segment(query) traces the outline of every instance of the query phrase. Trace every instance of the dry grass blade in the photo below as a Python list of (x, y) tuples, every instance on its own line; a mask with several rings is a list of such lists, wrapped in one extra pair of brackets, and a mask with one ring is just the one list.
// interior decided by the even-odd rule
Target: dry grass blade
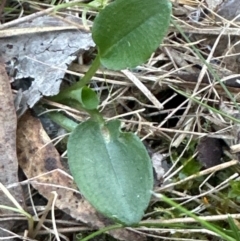
[(163, 106), (155, 97), (146, 87), (136, 76), (129, 71), (127, 70), (122, 70), (121, 72), (125, 74), (136, 86), (154, 105), (158, 110), (163, 109)]
[(159, 192), (174, 186), (181, 184), (190, 180), (198, 177), (203, 175), (207, 175), (207, 174), (221, 170), (231, 166), (239, 164), (238, 160), (233, 160), (226, 163), (220, 164), (216, 166), (209, 168), (200, 172), (196, 174), (191, 175), (180, 181), (173, 183), (170, 184), (162, 187), (157, 190)]

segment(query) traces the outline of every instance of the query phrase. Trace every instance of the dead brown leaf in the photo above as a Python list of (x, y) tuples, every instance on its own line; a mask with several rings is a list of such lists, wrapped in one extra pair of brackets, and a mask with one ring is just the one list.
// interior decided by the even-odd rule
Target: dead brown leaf
[[(58, 195), (56, 206), (76, 219), (96, 229), (104, 227), (111, 222), (101, 215), (82, 197), (73, 180), (61, 163), (59, 154), (52, 143), (42, 126), (41, 122), (36, 118), (27, 113), (20, 119), (17, 134), (17, 139), (18, 147), (17, 145), (19, 163), (25, 174), (34, 188), (38, 190), (38, 192), (46, 198), (49, 199), (52, 191), (56, 191)], [(145, 238), (129, 230), (119, 230), (110, 232), (114, 237), (123, 240), (144, 240)]]
[[(0, 63), (0, 109), (1, 107), (0, 116), (0, 182), (6, 187), (11, 184), (18, 183), (18, 162), (16, 152), (16, 138), (17, 120), (15, 111), (13, 98), (10, 85), (9, 79), (6, 73), (4, 65)], [(10, 192), (19, 203), (23, 202), (22, 190), (20, 186), (17, 186), (9, 190)], [(0, 195), (0, 205), (13, 206), (12, 202), (9, 199), (1, 190)], [(13, 222), (5, 222), (0, 219), (0, 227), (10, 230), (12, 228)], [(0, 229), (0, 237), (5, 237), (10, 235)], [(1, 209), (0, 214), (8, 214), (12, 212)]]

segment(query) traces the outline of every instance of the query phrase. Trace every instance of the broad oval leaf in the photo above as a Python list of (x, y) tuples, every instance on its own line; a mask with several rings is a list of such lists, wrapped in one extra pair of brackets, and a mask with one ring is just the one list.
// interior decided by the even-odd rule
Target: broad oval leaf
[(92, 32), (94, 42), (95, 42), (98, 47), (99, 54), (101, 63), (106, 67), (110, 69), (118, 70), (136, 66), (145, 62), (156, 49), (162, 41), (169, 27), (171, 12), (171, 4), (169, 0), (153, 0), (149, 1), (145, 0), (117, 0), (111, 3), (100, 12), (94, 21)]
[(95, 92), (91, 89), (86, 86), (82, 87), (82, 88), (70, 91), (67, 96), (68, 98), (76, 100), (81, 104), (83, 108), (91, 110), (94, 109), (96, 109), (99, 103), (99, 102), (98, 98)]
[(138, 137), (132, 133), (124, 133), (119, 130), (120, 122), (116, 120), (111, 121), (104, 125), (90, 120), (80, 124), (70, 135), (67, 148), (68, 152), (69, 166), (75, 181), (84, 197), (100, 212), (104, 215), (116, 221), (129, 225), (137, 223), (140, 221), (149, 203), (153, 186), (153, 172), (150, 158), (144, 146)]

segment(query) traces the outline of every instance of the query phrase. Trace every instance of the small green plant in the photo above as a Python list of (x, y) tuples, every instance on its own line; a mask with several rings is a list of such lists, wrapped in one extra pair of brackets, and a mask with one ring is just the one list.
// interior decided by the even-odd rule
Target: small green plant
[(90, 114), (90, 119), (79, 124), (72, 132), (69, 138), (67, 147), (69, 166), (74, 179), (85, 198), (100, 212), (111, 219), (125, 225), (132, 225), (136, 224), (141, 220), (145, 210), (149, 203), (153, 186), (153, 175), (151, 162), (148, 154), (144, 146), (138, 137), (132, 133), (125, 133), (120, 131), (120, 121), (117, 120), (106, 122), (97, 109), (99, 103), (96, 93), (86, 86), (101, 65), (109, 69), (118, 70), (134, 67), (146, 61), (152, 53), (159, 45), (167, 32), (169, 26), (171, 11), (171, 3), (167, 0), (153, 0), (149, 1), (145, 0), (116, 0), (101, 10), (95, 19), (92, 31), (92, 35), (98, 49), (98, 53), (90, 68), (84, 77), (77, 83), (55, 96), (53, 100), (67, 104), (79, 109), (84, 110)]

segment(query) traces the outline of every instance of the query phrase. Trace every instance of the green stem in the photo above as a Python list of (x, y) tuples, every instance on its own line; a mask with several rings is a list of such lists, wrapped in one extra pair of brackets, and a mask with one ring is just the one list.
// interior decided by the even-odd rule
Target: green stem
[(70, 119), (61, 113), (57, 112), (49, 112), (48, 114), (49, 118), (63, 128), (69, 132), (71, 132), (76, 128), (78, 124), (74, 121)]
[(57, 102), (61, 102), (62, 100), (67, 99), (71, 96), (71, 91), (81, 88), (86, 85), (91, 81), (91, 79), (95, 74), (98, 69), (99, 69), (100, 65), (100, 59), (98, 55), (97, 55), (89, 69), (84, 76), (80, 81), (76, 83), (62, 91), (57, 95), (53, 97), (49, 98), (52, 100)]
[(100, 66), (100, 59), (99, 55), (97, 55), (91, 65), (89, 69), (84, 76), (80, 81), (74, 84), (66, 90), (74, 90), (80, 88), (81, 88), (86, 85), (90, 82), (92, 78), (95, 74), (99, 68)]
[(85, 109), (85, 111), (89, 113), (92, 119), (101, 124), (104, 124), (105, 122), (105, 121), (102, 115), (97, 109), (91, 110), (89, 110)]
[[(163, 202), (167, 203), (168, 204), (173, 207), (174, 207), (184, 213), (193, 218), (197, 221), (204, 227), (209, 230), (212, 231), (217, 234), (221, 236), (221, 238), (225, 239), (227, 241), (235, 241), (235, 239), (229, 236), (223, 232), (219, 229), (212, 225), (208, 222), (195, 215), (191, 212), (185, 208), (163, 195), (160, 195)], [(143, 222), (141, 222), (144, 227), (145, 223)], [(151, 223), (152, 226), (154, 226), (154, 223)], [(147, 221), (145, 221), (146, 223), (147, 225)]]
[(75, 2), (71, 2), (60, 4), (55, 7), (54, 6), (54, 11), (58, 11), (59, 10), (68, 8), (73, 6), (77, 6), (86, 8), (90, 9), (99, 10), (99, 8), (94, 6), (88, 5), (90, 4), (82, 3), (82, 1), (73, 1)]
[(29, 218), (27, 215), (28, 223), (29, 237), (32, 237), (32, 233), (34, 232), (34, 221), (31, 215)]
[(90, 239), (95, 237), (101, 234), (111, 230), (123, 228), (124, 226), (120, 224), (114, 224), (116, 225), (112, 225), (101, 229), (93, 233), (82, 239), (77, 240), (80, 241), (86, 241), (90, 240)]
[(10, 210), (21, 214), (25, 216), (26, 217), (28, 221), (28, 225), (29, 235), (30, 236), (33, 230), (34, 226), (34, 222), (33, 218), (30, 214), (25, 211), (25, 210), (12, 207), (3, 205), (0, 205), (0, 209)]

